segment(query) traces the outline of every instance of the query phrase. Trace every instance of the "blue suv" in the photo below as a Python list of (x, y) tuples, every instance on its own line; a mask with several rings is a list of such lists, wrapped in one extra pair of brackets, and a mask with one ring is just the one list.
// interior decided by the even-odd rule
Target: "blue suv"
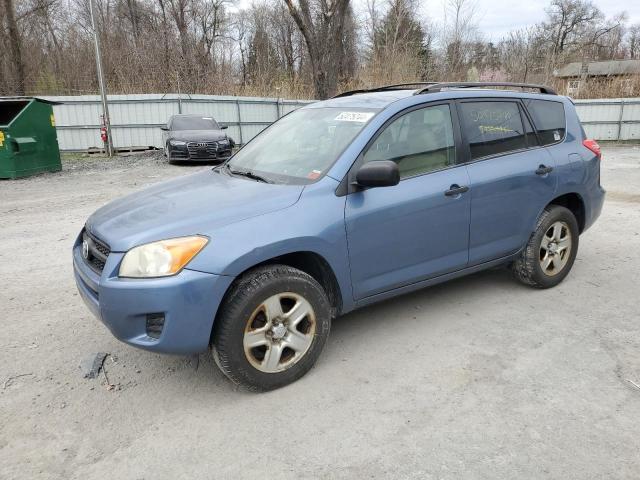
[(212, 169), (159, 184), (106, 205), (91, 215), (72, 249), (76, 284), (89, 309), (123, 342), (155, 352), (193, 354), (211, 350), (218, 367), (235, 383), (257, 391), (280, 387), (298, 379), (314, 365), (327, 339), (332, 319), (353, 309), (490, 267), (506, 264), (522, 283), (539, 288), (554, 287), (568, 275), (578, 251), (579, 236), (599, 217), (605, 195), (600, 183), (600, 149), (595, 141), (587, 139), (571, 100), (543, 86), (512, 84), (441, 83), (397, 85), (351, 92), (298, 109), (271, 125), (223, 164)]

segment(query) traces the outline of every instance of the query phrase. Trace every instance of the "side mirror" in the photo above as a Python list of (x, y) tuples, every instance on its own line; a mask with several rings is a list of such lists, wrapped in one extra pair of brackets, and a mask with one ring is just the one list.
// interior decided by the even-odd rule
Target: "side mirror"
[(166, 126), (162, 126), (159, 128), (163, 131), (169, 131), (169, 128)]
[(400, 175), (398, 166), (395, 162), (387, 160), (385, 160), (367, 162), (360, 167), (356, 174), (356, 182), (359, 187), (381, 187), (394, 186), (398, 184), (400, 180)]
[(225, 130), (228, 129), (228, 125), (224, 124), (220, 124), (222, 125), (219, 125), (221, 130)]

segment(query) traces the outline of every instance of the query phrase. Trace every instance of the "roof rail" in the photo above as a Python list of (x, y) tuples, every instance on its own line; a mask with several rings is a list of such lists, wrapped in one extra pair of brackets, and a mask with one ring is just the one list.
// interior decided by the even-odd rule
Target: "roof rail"
[(404, 83), (394, 84), (377, 87), (366, 89), (357, 89), (349, 91), (343, 92), (332, 97), (332, 98), (336, 98), (349, 96), (357, 94), (365, 93), (378, 92), (382, 91), (391, 90), (402, 89), (402, 87), (419, 86), (425, 86), (436, 85), (438, 82), (412, 82), (410, 83)]
[(522, 83), (498, 82), (444, 82), (440, 83), (435, 83), (416, 91), (414, 95), (426, 93), (434, 93), (442, 91), (443, 89), (456, 88), (471, 88), (494, 87), (508, 87), (526, 89), (532, 89), (539, 90), (541, 94), (557, 95), (557, 92), (551, 88), (543, 85)]

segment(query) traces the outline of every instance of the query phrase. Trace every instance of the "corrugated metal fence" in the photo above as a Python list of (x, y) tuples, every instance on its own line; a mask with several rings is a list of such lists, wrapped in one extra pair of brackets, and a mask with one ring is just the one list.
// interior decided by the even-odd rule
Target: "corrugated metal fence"
[[(201, 95), (168, 95), (144, 94), (140, 95), (112, 95), (108, 96), (114, 146), (121, 149), (133, 147), (163, 147), (160, 127), (165, 125), (171, 115), (180, 113), (210, 116), (220, 122), (229, 126), (228, 133), (238, 144), (245, 143), (267, 126), (283, 115), (310, 102), (299, 100), (286, 100), (271, 98), (241, 97)], [(77, 151), (103, 147), (100, 138), (101, 105), (99, 96), (89, 95), (87, 96), (66, 96), (44, 97), (64, 104), (53, 106), (59, 143), (61, 150)]]
[(640, 98), (628, 98), (626, 99), (597, 99), (575, 100), (577, 111), (588, 137), (598, 140), (640, 140)]
[[(279, 117), (310, 102), (302, 100), (287, 100), (267, 98), (199, 95), (165, 95), (147, 94), (143, 95), (109, 95), (109, 101), (114, 147), (123, 149), (133, 147), (163, 147), (160, 126), (164, 125), (172, 114), (191, 113), (214, 117), (217, 121), (229, 125), (228, 134), (239, 144), (245, 143)], [(609, 99), (575, 100), (577, 109), (588, 136), (600, 140), (640, 140), (640, 98), (628, 99)], [(63, 96), (45, 98), (65, 103), (54, 107), (59, 142), (61, 150), (83, 150), (102, 146), (99, 134), (101, 109), (99, 96)]]

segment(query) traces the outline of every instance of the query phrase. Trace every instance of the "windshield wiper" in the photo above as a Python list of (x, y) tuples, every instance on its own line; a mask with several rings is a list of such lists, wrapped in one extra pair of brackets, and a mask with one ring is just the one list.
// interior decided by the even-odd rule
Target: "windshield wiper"
[(273, 183), (265, 178), (249, 170), (237, 170), (233, 169), (226, 163), (225, 166), (229, 172), (233, 175), (243, 176), (251, 179), (265, 183)]

